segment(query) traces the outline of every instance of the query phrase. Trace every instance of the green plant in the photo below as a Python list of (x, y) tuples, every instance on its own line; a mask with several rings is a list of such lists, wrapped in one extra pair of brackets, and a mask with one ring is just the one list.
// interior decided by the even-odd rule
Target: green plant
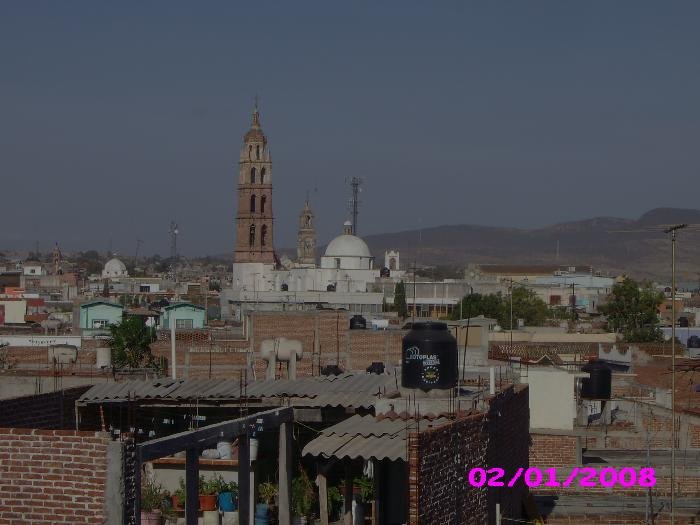
[(278, 491), (277, 485), (271, 482), (263, 482), (258, 485), (259, 499), (260, 497), (261, 502), (270, 505), (273, 503)]
[(365, 476), (361, 476), (354, 479), (353, 484), (360, 489), (360, 495), (363, 502), (369, 502), (372, 498), (374, 489), (372, 480)]
[(200, 475), (198, 487), (199, 495), (205, 496), (214, 495), (218, 493), (220, 486), (221, 482), (224, 482), (222, 477), (220, 483), (219, 478), (212, 478), (206, 481), (204, 477)]
[(239, 486), (237, 482), (236, 481), (232, 481), (228, 483), (224, 483), (221, 488), (221, 492), (229, 492), (233, 494), (235, 500), (235, 498), (237, 498), (239, 491)]
[(302, 468), (298, 477), (294, 478), (292, 482), (291, 493), (293, 515), (301, 517), (309, 517), (315, 500), (315, 493), (314, 486), (303, 468)]
[(140, 318), (135, 316), (125, 316), (119, 324), (109, 326), (110, 332), (110, 339), (108, 343), (113, 353), (113, 359), (115, 366), (130, 368), (141, 368), (153, 366), (154, 359), (149, 345), (155, 340), (155, 334), (154, 330), (146, 326)]
[(156, 483), (152, 478), (147, 477), (142, 481), (141, 492), (141, 509), (146, 512), (150, 512), (162, 509), (165, 493), (161, 485)]
[(340, 491), (338, 487), (333, 486), (328, 488), (327, 493), (327, 509), (330, 516), (334, 515), (336, 510), (340, 507), (343, 501), (343, 498)]
[(186, 502), (186, 487), (184, 479), (180, 476), (179, 483), (179, 487), (174, 493), (174, 497), (175, 495), (178, 499), (180, 504), (184, 507), (184, 506)]

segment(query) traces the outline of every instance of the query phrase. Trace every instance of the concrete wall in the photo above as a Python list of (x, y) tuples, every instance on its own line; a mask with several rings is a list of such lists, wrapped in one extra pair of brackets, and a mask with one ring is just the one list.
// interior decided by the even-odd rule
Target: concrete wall
[(116, 324), (120, 323), (122, 318), (123, 308), (121, 305), (103, 304), (98, 303), (93, 305), (83, 306), (80, 309), (80, 328), (85, 329), (92, 329), (94, 320), (106, 320), (108, 324)]
[[(576, 375), (565, 371), (551, 368), (542, 368), (528, 367), (527, 376), (522, 376), (522, 381), (528, 384), (530, 388), (529, 404), (530, 408), (530, 428), (536, 428), (566, 430), (572, 430), (576, 416), (575, 387)], [(587, 374), (579, 374), (579, 376), (587, 377)]]
[(4, 311), (4, 324), (24, 324), (25, 321), (24, 317), (26, 313), (26, 300), (0, 300), (0, 307), (2, 307)]

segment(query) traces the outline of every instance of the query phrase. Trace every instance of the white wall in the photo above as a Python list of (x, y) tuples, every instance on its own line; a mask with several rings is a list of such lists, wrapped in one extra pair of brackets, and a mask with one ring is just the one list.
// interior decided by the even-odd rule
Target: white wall
[(21, 324), (25, 323), (26, 305), (26, 300), (18, 300), (4, 301), (0, 300), (0, 305), (4, 305), (4, 320), (5, 324)]
[(573, 430), (574, 421), (576, 417), (575, 387), (576, 377), (587, 377), (589, 374), (576, 374), (553, 368), (540, 368), (528, 367), (527, 376), (521, 380), (529, 385), (530, 429), (536, 429)]

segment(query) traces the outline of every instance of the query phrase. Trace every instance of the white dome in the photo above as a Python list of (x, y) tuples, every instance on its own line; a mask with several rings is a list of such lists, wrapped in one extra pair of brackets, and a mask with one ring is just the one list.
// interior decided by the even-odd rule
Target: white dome
[(103, 277), (120, 277), (128, 275), (126, 266), (122, 261), (116, 258), (112, 258), (106, 262), (102, 273)]
[(325, 257), (371, 257), (370, 251), (366, 243), (357, 236), (344, 234), (337, 237), (330, 242), (325, 251)]

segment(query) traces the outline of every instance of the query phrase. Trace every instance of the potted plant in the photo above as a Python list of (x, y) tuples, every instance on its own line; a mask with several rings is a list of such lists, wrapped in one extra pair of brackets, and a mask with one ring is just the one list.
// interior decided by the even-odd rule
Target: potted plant
[(306, 525), (311, 513), (315, 499), (315, 492), (313, 484), (303, 468), (300, 471), (300, 475), (292, 480), (291, 493), (293, 520), (293, 525)]
[(161, 485), (156, 483), (151, 477), (146, 477), (142, 483), (141, 490), (141, 525), (159, 525), (161, 520), (164, 496), (164, 492)]
[(238, 505), (238, 496), (239, 490), (238, 483), (234, 481), (228, 483), (224, 482), (222, 477), (218, 493), (218, 503), (219, 509), (223, 512), (231, 512), (236, 510)]
[(217, 509), (217, 492), (219, 488), (219, 482), (217, 478), (213, 478), (205, 481), (204, 476), (199, 476), (199, 506), (201, 511), (212, 511)]
[(339, 488), (335, 486), (330, 486), (327, 491), (327, 508), (330, 520), (331, 521), (337, 521), (339, 518), (339, 512), (342, 508), (343, 498)]
[(260, 502), (256, 506), (256, 511), (255, 513), (256, 523), (259, 518), (264, 523), (268, 522), (270, 507), (274, 502), (278, 492), (278, 486), (270, 481), (258, 484), (258, 490)]
[(177, 510), (181, 510), (185, 508), (186, 498), (186, 488), (184, 479), (180, 476), (179, 483), (179, 488), (173, 493), (172, 500), (173, 504), (173, 508)]

